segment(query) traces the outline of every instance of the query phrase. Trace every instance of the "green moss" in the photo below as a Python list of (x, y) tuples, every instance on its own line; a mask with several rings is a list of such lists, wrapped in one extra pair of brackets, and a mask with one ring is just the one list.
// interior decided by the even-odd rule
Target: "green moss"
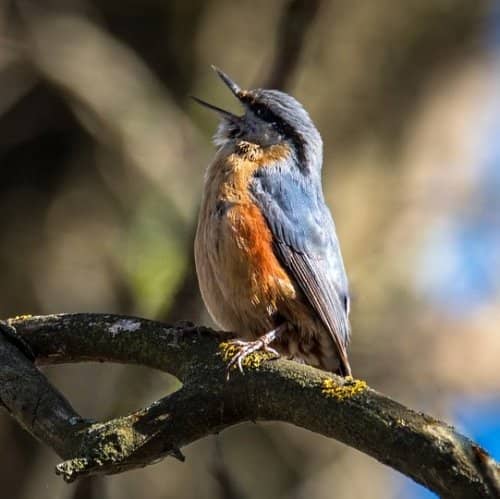
[(66, 465), (67, 471), (69, 471), (73, 473), (81, 471), (85, 471), (89, 466), (89, 460), (86, 458), (76, 458), (67, 462)]
[(351, 398), (365, 391), (368, 387), (365, 381), (355, 379), (349, 376), (345, 378), (344, 384), (339, 384), (334, 380), (330, 378), (324, 379), (322, 383), (322, 393), (327, 397), (332, 397), (339, 401), (343, 401)]

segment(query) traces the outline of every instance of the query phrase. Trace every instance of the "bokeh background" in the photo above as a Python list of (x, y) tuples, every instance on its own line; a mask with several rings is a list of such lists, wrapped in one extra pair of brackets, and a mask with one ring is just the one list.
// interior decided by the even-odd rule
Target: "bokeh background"
[[(211, 324), (200, 300), (193, 268), (192, 241), (204, 170), (215, 151), (210, 141), (218, 119), (188, 99), (190, 93), (236, 111), (237, 105), (209, 67), (213, 62), (246, 87), (269, 85), (287, 90), (303, 102), (320, 129), (325, 143), (324, 189), (337, 223), (353, 294), (352, 364), (357, 377), (404, 403), (450, 421), (500, 459), (500, 11), (498, 2), (481, 0), (355, 0), (253, 1), (207, 0), (166, 1), (162, 0), (4, 0), (0, 5), (0, 316), (81, 311), (101, 311), (139, 315), (169, 321), (185, 320)], [(52, 473), (58, 459), (2, 412), (0, 419), (0, 492), (10, 499), (224, 498), (229, 499), (426, 498), (434, 496), (406, 478), (362, 454), (339, 443), (284, 424), (245, 424), (187, 447), (185, 464), (169, 459), (143, 470), (66, 485)], [(176, 382), (164, 374), (137, 367), (89, 364), (45, 369), (48, 375), (85, 417), (102, 418), (126, 413), (166, 394)]]

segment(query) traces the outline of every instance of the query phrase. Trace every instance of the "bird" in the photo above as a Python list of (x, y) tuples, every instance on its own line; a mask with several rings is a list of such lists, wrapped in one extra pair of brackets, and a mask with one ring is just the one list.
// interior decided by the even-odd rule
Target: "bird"
[(322, 186), (323, 143), (319, 132), (304, 107), (291, 95), (275, 89), (243, 89), (221, 70), (212, 65), (215, 72), (236, 98), (245, 112), (240, 116), (193, 96), (196, 102), (218, 114), (221, 119), (213, 139), (217, 150), (214, 158), (206, 170), (194, 246), (195, 266), (202, 297), (210, 316), (219, 327), (234, 334), (232, 342), (236, 352), (229, 361), (228, 368), (238, 366), (242, 372), (244, 359), (253, 352), (264, 351), (277, 357), (282, 356), (343, 376), (352, 376), (347, 350), (351, 331), (349, 317), (350, 302), (347, 277), (333, 218), (325, 202)]

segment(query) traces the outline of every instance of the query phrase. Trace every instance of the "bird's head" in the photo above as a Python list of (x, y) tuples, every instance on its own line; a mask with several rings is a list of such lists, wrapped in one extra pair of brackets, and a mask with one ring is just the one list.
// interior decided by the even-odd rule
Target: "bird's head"
[(285, 144), (289, 145), (297, 160), (299, 168), (311, 171), (319, 171), (322, 163), (322, 141), (319, 133), (308, 114), (303, 107), (295, 98), (281, 91), (264, 89), (243, 90), (221, 70), (213, 66), (214, 70), (243, 106), (245, 111), (243, 115), (239, 116), (197, 98), (193, 97), (198, 103), (217, 112), (222, 119), (214, 139), (217, 145), (223, 146), (230, 142), (247, 141), (265, 148), (277, 144)]

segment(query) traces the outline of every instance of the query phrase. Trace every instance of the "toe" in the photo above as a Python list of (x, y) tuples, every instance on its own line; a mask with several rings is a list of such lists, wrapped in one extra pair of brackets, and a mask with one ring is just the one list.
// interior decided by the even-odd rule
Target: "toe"
[(275, 349), (271, 347), (267, 347), (265, 350), (265, 351), (270, 353), (274, 355), (277, 358), (281, 357), (280, 356), (279, 352)]
[(241, 353), (238, 357), (238, 362), (237, 360), (238, 366), (238, 367), (241, 373), (244, 374), (243, 366), (242, 363), (245, 357), (245, 355), (241, 355)]

